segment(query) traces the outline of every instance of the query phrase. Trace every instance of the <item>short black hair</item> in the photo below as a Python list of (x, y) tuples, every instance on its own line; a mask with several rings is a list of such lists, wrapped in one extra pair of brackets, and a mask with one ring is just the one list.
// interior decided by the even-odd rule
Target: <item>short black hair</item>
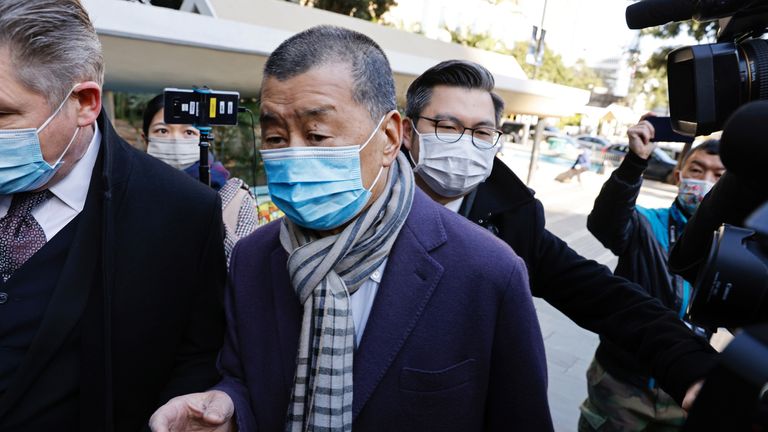
[(149, 129), (151, 125), (152, 120), (157, 113), (164, 108), (164, 94), (159, 94), (151, 99), (147, 104), (143, 114), (143, 122), (142, 129), (144, 133), (145, 139), (149, 136)]
[(687, 161), (694, 153), (698, 152), (703, 151), (710, 155), (720, 155), (720, 141), (717, 139), (709, 139), (694, 147), (684, 156), (680, 165), (680, 169), (682, 169)]
[(495, 113), (495, 119), (498, 127), (504, 108), (504, 103), (500, 96), (493, 92), (495, 85), (494, 77), (485, 67), (473, 62), (461, 60), (447, 60), (432, 67), (415, 79), (408, 88), (406, 96), (406, 116), (412, 119), (416, 119), (428, 104), (431, 98), (433, 88), (440, 85), (473, 89), (481, 89), (490, 93), (493, 102)]
[(313, 27), (297, 34), (284, 41), (272, 53), (265, 64), (264, 77), (273, 77), (281, 81), (286, 80), (306, 72), (312, 68), (334, 63), (345, 63), (350, 66), (354, 81), (353, 96), (354, 100), (367, 108), (373, 120), (376, 121), (388, 112), (396, 109), (396, 99), (395, 86), (389, 62), (383, 50), (370, 38), (364, 34), (340, 27), (323, 25)]

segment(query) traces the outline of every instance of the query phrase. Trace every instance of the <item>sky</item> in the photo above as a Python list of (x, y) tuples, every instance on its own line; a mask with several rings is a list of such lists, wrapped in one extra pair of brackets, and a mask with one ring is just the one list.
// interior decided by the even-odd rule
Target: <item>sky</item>
[[(549, 48), (562, 55), (564, 62), (569, 65), (581, 58), (592, 66), (605, 59), (620, 57), (630, 46), (638, 32), (627, 28), (624, 16), (625, 8), (633, 2), (626, 0), (547, 0), (547, 6), (544, 27), (547, 31), (545, 40)], [(468, 27), (479, 33), (489, 32), (509, 45), (515, 41), (530, 39), (531, 26), (540, 24), (545, 0), (502, 0), (495, 5), (487, 0), (399, 0), (398, 6), (392, 10), (392, 15), (407, 25), (417, 23), (428, 29), (445, 25), (449, 27)], [(661, 41), (646, 37), (641, 40), (641, 57), (646, 58), (659, 47), (665, 45), (682, 45), (695, 43), (687, 38), (670, 41)], [(438, 36), (427, 31), (427, 36), (441, 38)]]

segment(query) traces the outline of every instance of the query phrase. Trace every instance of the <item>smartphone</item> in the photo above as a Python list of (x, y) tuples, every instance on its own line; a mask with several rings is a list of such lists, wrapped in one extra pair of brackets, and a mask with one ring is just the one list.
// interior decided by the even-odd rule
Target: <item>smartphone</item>
[(189, 124), (201, 126), (218, 125), (237, 125), (237, 120), (240, 96), (238, 92), (226, 91), (218, 91), (206, 89), (189, 89), (167, 88), (164, 91), (164, 123), (169, 124)]
[(692, 143), (695, 138), (677, 133), (672, 129), (672, 125), (670, 117), (664, 117), (650, 116), (645, 119), (654, 126), (655, 135), (651, 142), (675, 142)]

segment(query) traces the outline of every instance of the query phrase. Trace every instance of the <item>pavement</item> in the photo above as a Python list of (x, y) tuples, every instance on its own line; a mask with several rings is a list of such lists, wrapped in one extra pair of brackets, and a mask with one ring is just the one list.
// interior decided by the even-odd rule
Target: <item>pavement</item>
[[(579, 414), (579, 405), (587, 397), (585, 372), (591, 361), (598, 343), (598, 336), (581, 328), (540, 298), (534, 298), (545, 345), (549, 378), (548, 394), (555, 430), (559, 432), (576, 431)], [(581, 182), (574, 178), (570, 183), (561, 183), (553, 180), (558, 174), (570, 168), (574, 161), (547, 158), (540, 160), (532, 182), (529, 186), (536, 191), (536, 197), (543, 203), (547, 219), (546, 228), (567, 242), (579, 254), (615, 269), (617, 258), (597, 241), (586, 228), (586, 219), (603, 184), (611, 172), (601, 175), (588, 171), (581, 175)], [(638, 200), (639, 205), (652, 208), (669, 206), (676, 195), (676, 186), (646, 180)], [(514, 144), (504, 146), (499, 156), (521, 179), (526, 180), (530, 158), (530, 151)]]

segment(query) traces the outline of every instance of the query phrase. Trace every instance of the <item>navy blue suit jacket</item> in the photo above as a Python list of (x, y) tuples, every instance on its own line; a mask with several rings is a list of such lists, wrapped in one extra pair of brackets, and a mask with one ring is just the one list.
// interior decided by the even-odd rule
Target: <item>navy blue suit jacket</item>
[[(358, 431), (552, 431), (546, 392), (546, 366), (543, 344), (529, 289), (525, 265), (508, 246), (483, 229), (438, 205), (417, 189), (413, 207), (393, 247), (359, 347), (354, 354), (353, 381), (353, 430)], [(279, 221), (260, 229), (238, 243), (232, 255), (229, 286), (226, 297), (228, 331), (220, 358), (220, 369), (224, 378), (217, 388), (228, 393), (235, 403), (237, 420), (241, 431), (283, 431), (293, 382), (302, 313), (301, 306), (291, 286), (286, 268), (287, 256), (279, 241)]]

